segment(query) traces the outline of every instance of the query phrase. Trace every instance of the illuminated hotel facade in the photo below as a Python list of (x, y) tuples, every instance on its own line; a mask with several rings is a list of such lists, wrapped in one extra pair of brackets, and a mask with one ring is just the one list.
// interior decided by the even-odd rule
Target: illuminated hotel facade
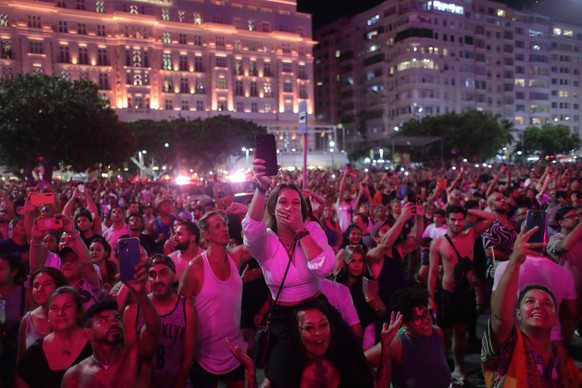
[[(306, 101), (308, 116), (313, 118), (313, 69), (311, 15), (297, 12), (296, 0), (51, 0), (5, 0), (0, 2), (0, 76), (13, 76), (23, 73), (53, 74), (73, 80), (83, 78), (90, 79), (98, 85), (100, 93), (109, 100), (121, 120), (130, 121), (141, 119), (163, 120), (181, 117), (195, 119), (227, 114), (237, 118), (251, 120), (279, 134), (280, 150), (299, 148), (299, 138), (296, 134), (300, 100)], [(311, 136), (309, 148), (316, 148), (317, 136)]]
[(491, 112), (513, 123), (516, 129), (522, 130), (528, 126), (547, 123), (564, 124), (581, 135), (580, 107), (582, 103), (581, 74), (582, 26), (564, 23), (539, 13), (513, 10), (502, 4), (486, 0), (390, 0), (350, 18), (339, 19), (314, 32), (314, 38), (318, 43), (315, 48), (315, 111), (317, 119), (338, 124), (346, 133), (347, 149), (386, 146), (397, 133), (398, 127), (409, 119), (460, 111), (472, 108)]

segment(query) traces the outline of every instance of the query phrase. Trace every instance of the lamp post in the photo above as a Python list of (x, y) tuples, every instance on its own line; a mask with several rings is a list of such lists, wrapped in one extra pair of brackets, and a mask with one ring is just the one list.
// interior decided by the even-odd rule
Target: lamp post
[(243, 147), (240, 149), (244, 152), (245, 152), (246, 162), (247, 166), (249, 162), (249, 153), (253, 151), (255, 149), (251, 148)]
[(335, 146), (336, 144), (332, 139), (329, 143), (330, 150), (331, 156), (331, 162), (332, 168), (333, 168), (335, 164), (334, 156)]

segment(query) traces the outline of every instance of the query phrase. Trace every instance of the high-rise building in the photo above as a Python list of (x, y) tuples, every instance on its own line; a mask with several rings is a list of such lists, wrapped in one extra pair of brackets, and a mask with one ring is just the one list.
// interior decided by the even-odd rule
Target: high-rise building
[[(297, 12), (296, 0), (12, 0), (0, 2), (0, 76), (9, 77), (24, 73), (54, 74), (73, 80), (84, 78), (94, 81), (122, 120), (131, 121), (139, 119), (204, 118), (222, 114), (253, 121), (279, 134), (280, 150), (299, 146), (297, 134), (299, 101), (306, 101), (308, 115), (313, 118), (313, 69), (311, 15)], [(319, 136), (313, 135), (310, 147), (316, 148)]]
[(317, 119), (335, 123), (345, 131), (348, 149), (364, 148), (387, 143), (401, 124), (412, 118), (462, 111), (472, 108), (491, 112), (513, 123), (516, 129), (521, 130), (530, 125), (541, 125), (548, 122), (567, 125), (575, 132), (582, 133), (579, 109), (582, 97), (580, 66), (582, 39), (582, 26), (565, 23), (539, 13), (513, 10), (502, 4), (486, 0), (463, 1), (459, 0), (388, 0), (351, 18), (340, 19), (315, 31), (314, 38), (318, 43), (315, 48), (315, 111)]

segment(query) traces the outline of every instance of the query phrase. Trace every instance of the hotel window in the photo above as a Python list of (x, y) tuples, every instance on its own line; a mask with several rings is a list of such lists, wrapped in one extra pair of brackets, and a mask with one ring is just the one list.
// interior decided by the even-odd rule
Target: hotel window
[(179, 11), (178, 12), (178, 19), (180, 23), (184, 22), (185, 14), (185, 12), (181, 10)]
[(292, 64), (287, 62), (283, 62), (282, 67), (282, 72), (288, 73), (292, 73)]
[(194, 35), (194, 45), (197, 46), (202, 46), (202, 40), (200, 35)]
[(225, 37), (223, 36), (216, 36), (216, 46), (219, 47), (225, 47)]
[(257, 76), (257, 70), (256, 61), (252, 60), (251, 60), (249, 64), (249, 75), (252, 76)]
[(86, 65), (89, 64), (88, 55), (88, 49), (85, 47), (80, 47), (78, 51), (78, 63), (82, 65)]
[(292, 81), (286, 80), (283, 85), (283, 92), (284, 92), (288, 93), (293, 92), (293, 86), (291, 82)]
[(83, 0), (77, 0), (76, 3), (76, 9), (79, 10), (84, 10), (86, 9), (85, 5), (85, 1)]
[(165, 99), (165, 101), (164, 106), (165, 110), (173, 110), (173, 101), (170, 99)]
[(217, 78), (216, 83), (216, 88), (219, 89), (227, 89), (227, 80), (224, 78)]
[(300, 86), (299, 84), (299, 98), (303, 99), (307, 99), (308, 97), (306, 85), (301, 84)]
[(224, 100), (220, 100), (222, 101), (219, 101), (218, 105), (218, 109), (216, 110), (221, 111), (226, 111), (227, 109), (226, 102)]
[(167, 21), (171, 20), (170, 19), (169, 9), (168, 11), (168, 9), (163, 9), (162, 12), (162, 20)]
[(104, 90), (110, 90), (109, 81), (108, 73), (99, 73), (98, 84), (99, 89)]
[(189, 82), (187, 78), (181, 78), (180, 81), (180, 93), (189, 93)]
[(41, 41), (30, 41), (29, 52), (29, 53), (34, 54), (43, 54), (44, 52), (43, 46), (43, 42)]
[(77, 33), (80, 35), (85, 35), (87, 34), (87, 30), (86, 25), (85, 23), (78, 23)]
[(202, 23), (202, 19), (201, 14), (197, 13), (194, 13), (193, 16), (193, 20), (195, 25), (201, 25)]
[(163, 32), (162, 35), (162, 42), (165, 44), (170, 44), (171, 42), (171, 36), (169, 32)]
[(205, 109), (205, 105), (203, 100), (197, 100), (196, 103), (196, 110), (199, 111), (204, 111)]
[(257, 97), (258, 95), (258, 93), (257, 82), (251, 82), (250, 85), (250, 96), (253, 97)]
[(236, 102), (236, 106), (235, 108), (237, 112), (243, 112), (244, 110), (244, 104), (241, 102)]
[(32, 69), (32, 73), (35, 74), (44, 74), (44, 69), (42, 65), (43, 64), (34, 64)]
[(68, 26), (67, 21), (59, 21), (58, 24), (58, 32), (61, 33), (68, 33)]
[(202, 72), (204, 71), (203, 64), (203, 58), (201, 57), (195, 57), (194, 68), (195, 66), (194, 70), (197, 72)]
[(272, 107), (271, 103), (265, 103), (265, 107), (264, 109), (265, 113), (271, 113), (272, 111)]
[(181, 110), (184, 111), (189, 110), (189, 101), (187, 100), (181, 100)]
[(237, 80), (236, 82), (235, 80), (234, 95), (237, 96), (243, 96), (244, 94), (243, 86), (243, 82), (239, 80)]
[(267, 77), (272, 77), (271, 64), (270, 62), (265, 62), (264, 65), (264, 73), (263, 75)]
[(14, 59), (12, 58), (12, 54), (11, 41), (8, 39), (3, 39), (5, 40), (0, 40), (0, 58), (7, 59)]
[(141, 49), (134, 49), (132, 53), (132, 66), (135, 67), (142, 67), (142, 60)]
[(205, 90), (204, 81), (202, 78), (198, 78), (197, 80), (196, 78), (196, 94), (205, 94)]
[(253, 20), (248, 20), (248, 30), (251, 31), (255, 31), (255, 21)]
[(255, 113), (258, 112), (258, 104), (254, 102), (252, 103), (251, 104), (251, 112)]
[(173, 81), (171, 77), (164, 77), (163, 82), (163, 92), (168, 93), (172, 93), (174, 92), (173, 85)]
[(57, 7), (60, 8), (67, 8), (66, 1), (64, 0), (58, 0), (57, 3)]
[(179, 62), (179, 70), (182, 71), (188, 71), (188, 60), (186, 55), (180, 55)]
[(186, 34), (179, 34), (179, 44), (187, 44), (187, 41)]
[[(143, 84), (142, 77), (141, 73), (134, 73), (133, 76), (133, 85), (136, 86), (142, 86)], [(136, 100), (137, 102), (137, 99)]]
[(104, 1), (100, 0), (97, 0), (96, 3), (96, 12), (99, 13), (104, 13)]
[(103, 37), (107, 36), (106, 35), (105, 25), (97, 25), (97, 36)]
[(298, 78), (301, 79), (307, 79), (306, 71), (305, 69), (305, 65), (299, 65), (298, 68)]
[(265, 82), (263, 87), (264, 89), (264, 96), (267, 97), (272, 97), (272, 93), (271, 84), (270, 82)]
[(98, 48), (98, 65), (101, 66), (108, 66), (109, 64), (108, 60), (107, 49), (105, 48)]
[(172, 70), (172, 64), (171, 53), (163, 53), (162, 64), (162, 69), (165, 70)]
[(283, 43), (282, 48), (283, 53), (291, 53), (291, 45), (289, 44), (284, 44)]
[(234, 40), (234, 49), (237, 50), (242, 50), (242, 48), (241, 41), (239, 40)]
[(8, 26), (8, 15), (6, 14), (0, 14), (0, 26)]
[(59, 47), (59, 63), (70, 63), (70, 58), (69, 47), (67, 46), (62, 45), (60, 46)]
[(263, 22), (262, 25), (262, 31), (265, 32), (271, 32), (271, 27), (269, 23), (265, 22)]
[(138, 15), (137, 14), (139, 13), (138, 8), (138, 6), (136, 5), (130, 5), (130, 9), (129, 13), (132, 14)]
[(216, 67), (225, 68), (227, 67), (227, 63), (226, 59), (228, 58), (224, 57), (216, 57)]
[(30, 15), (28, 17), (28, 27), (33, 28), (41, 28), (42, 26), (41, 24), (41, 20), (40, 16), (36, 16)]
[(284, 109), (285, 113), (293, 113), (293, 102), (289, 100), (286, 100), (284, 104)]

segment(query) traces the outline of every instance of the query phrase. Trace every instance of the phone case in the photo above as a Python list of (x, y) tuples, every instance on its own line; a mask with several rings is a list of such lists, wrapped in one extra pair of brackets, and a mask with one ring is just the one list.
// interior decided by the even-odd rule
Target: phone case
[[(546, 211), (540, 210), (528, 210), (525, 223), (526, 232), (530, 230), (537, 225), (539, 228), (529, 239), (529, 243), (541, 243), (545, 242), (546, 238), (547, 228), (547, 220), (548, 216)], [(543, 251), (543, 248), (536, 248), (537, 251)]]
[(255, 136), (255, 152), (256, 158), (265, 160), (265, 175), (270, 176), (276, 176), (278, 173), (278, 169), (276, 143), (275, 136), (271, 134), (261, 134)]
[(123, 281), (133, 280), (135, 273), (135, 267), (140, 260), (140, 242), (139, 238), (134, 237), (130, 238), (122, 238), (117, 241), (117, 251), (120, 269), (120, 280)]
[(30, 199), (30, 203), (35, 206), (39, 206), (47, 204), (53, 204), (54, 202), (54, 197), (52, 192), (47, 192), (43, 193), (35, 193), (31, 194)]

